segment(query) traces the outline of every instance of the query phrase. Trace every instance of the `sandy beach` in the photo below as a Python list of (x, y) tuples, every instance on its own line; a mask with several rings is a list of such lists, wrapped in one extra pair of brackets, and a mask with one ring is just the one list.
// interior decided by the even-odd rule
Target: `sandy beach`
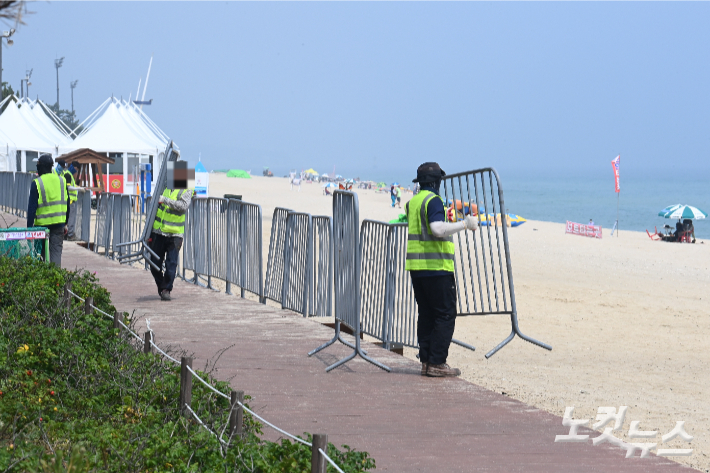
[[(677, 421), (685, 421), (685, 428), (694, 438), (690, 445), (679, 439), (663, 444), (662, 448), (694, 448), (693, 456), (675, 458), (680, 462), (706, 471), (710, 470), (710, 437), (707, 430), (710, 413), (706, 368), (710, 363), (709, 343), (704, 336), (710, 328), (708, 305), (710, 281), (710, 242), (698, 240), (696, 245), (653, 242), (644, 233), (624, 231), (612, 238), (606, 228), (602, 240), (564, 234), (564, 224), (530, 221), (509, 231), (520, 326), (524, 333), (552, 345), (551, 353), (517, 338), (487, 361), (483, 355), (508, 335), (511, 326), (508, 316), (458, 318), (455, 337), (477, 347), (476, 353), (452, 345), (449, 363), (461, 368), (465, 379), (561, 416), (567, 406), (575, 406), (575, 418), (595, 419), (598, 406), (629, 406), (623, 429), (615, 434), (626, 440), (631, 421), (640, 421), (640, 430), (658, 430), (656, 440), (633, 440), (661, 443), (661, 435), (671, 432)], [(332, 199), (324, 195), (320, 184), (302, 184), (301, 191), (291, 190), (287, 178), (237, 179), (218, 173), (210, 175), (210, 195), (218, 198), (228, 193), (243, 195), (244, 200), (262, 205), (265, 258), (267, 250), (274, 207), (284, 207), (317, 215), (332, 215)], [(404, 211), (390, 206), (389, 194), (358, 189), (361, 219), (391, 220)], [(405, 356), (415, 359), (415, 350), (406, 348)], [(404, 193), (402, 205), (412, 196)], [(560, 435), (567, 430), (560, 425)]]

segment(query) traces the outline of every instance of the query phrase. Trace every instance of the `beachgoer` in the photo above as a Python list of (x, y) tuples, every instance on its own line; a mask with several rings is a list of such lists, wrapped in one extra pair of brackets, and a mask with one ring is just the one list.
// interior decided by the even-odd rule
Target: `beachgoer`
[(696, 243), (696, 239), (694, 233), (694, 227), (693, 223), (691, 219), (685, 219), (683, 222), (684, 229), (685, 233), (691, 237), (692, 237), (692, 243)]
[(429, 162), (421, 165), (417, 170), (417, 178), (412, 181), (421, 184), (421, 191), (405, 205), (409, 232), (405, 269), (410, 271), (415, 296), (418, 306), (417, 334), (419, 343), (419, 357), (422, 364), (421, 376), (440, 377), (460, 376), (461, 371), (446, 364), (448, 353), (455, 327), (457, 294), (454, 273), (454, 245), (452, 235), (465, 229), (475, 231), (478, 227), (477, 219), (470, 215), (455, 223), (445, 223), (444, 201), (439, 195), (439, 189), (444, 172), (437, 163)]
[(593, 220), (593, 219), (590, 218), (589, 224), (587, 225), (592, 226), (596, 225), (595, 224)]
[(396, 199), (397, 207), (400, 208), (401, 208), (401, 203), (402, 191), (401, 187), (398, 186), (396, 189)]
[(391, 199), (391, 205), (393, 209), (395, 207), (396, 199), (396, 195), (395, 186), (393, 185), (392, 184), (390, 189)]
[[(170, 302), (177, 266), (179, 252), (182, 246), (186, 213), (189, 207), (194, 191), (190, 189), (165, 189), (163, 193), (159, 198), (159, 205), (149, 240), (150, 248), (157, 256), (151, 256), (151, 261), (161, 270), (157, 270), (151, 264), (151, 272), (154, 278), (161, 300)], [(165, 272), (161, 271), (165, 261)]]
[(676, 230), (674, 233), (675, 241), (677, 242), (681, 242), (681, 239), (684, 232), (684, 227), (680, 219), (679, 218), (676, 224)]
[(28, 201), (27, 220), (27, 227), (47, 227), (49, 231), (49, 247), (50, 261), (60, 268), (64, 236), (67, 232), (66, 223), (69, 217), (68, 194), (69, 190), (65, 179), (53, 169), (53, 160), (50, 154), (42, 154), (37, 161), (37, 168), (38, 176), (30, 187), (30, 193)]

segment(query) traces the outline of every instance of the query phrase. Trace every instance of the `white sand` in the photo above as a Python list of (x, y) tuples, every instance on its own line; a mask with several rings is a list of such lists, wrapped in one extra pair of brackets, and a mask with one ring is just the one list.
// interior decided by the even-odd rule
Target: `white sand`
[[(575, 406), (575, 417), (595, 419), (598, 406), (630, 406), (620, 437), (625, 439), (631, 421), (639, 420), (641, 430), (659, 430), (656, 440), (637, 439), (633, 441), (656, 442), (680, 420), (686, 421), (686, 430), (695, 437), (690, 445), (678, 439), (662, 446), (666, 448), (694, 448), (694, 455), (676, 460), (703, 470), (710, 470), (710, 437), (707, 430), (710, 413), (707, 368), (710, 364), (710, 342), (706, 341), (710, 327), (710, 241), (693, 245), (652, 242), (645, 233), (624, 231), (612, 238), (607, 229), (602, 240), (564, 234), (563, 224), (531, 221), (509, 231), (520, 326), (523, 333), (553, 345), (552, 353), (517, 338), (487, 361), (483, 355), (510, 333), (508, 316), (458, 318), (455, 337), (478, 347), (476, 352), (452, 346), (449, 363), (462, 369), (465, 379), (561, 416), (567, 406)], [(301, 192), (289, 191), (288, 179), (255, 177), (249, 180), (228, 178), (223, 174), (211, 174), (210, 195), (221, 197), (224, 193), (242, 194), (245, 201), (262, 204), (264, 216), (264, 252), (268, 251), (271, 217), (276, 206), (323, 215), (332, 215), (332, 198), (324, 196), (319, 184), (303, 184)], [(397, 217), (403, 210), (391, 208), (389, 195), (359, 190), (360, 217), (386, 221)], [(407, 349), (404, 354), (413, 359), (416, 351)], [(403, 195), (403, 205), (412, 195)], [(560, 424), (560, 434), (567, 433)]]

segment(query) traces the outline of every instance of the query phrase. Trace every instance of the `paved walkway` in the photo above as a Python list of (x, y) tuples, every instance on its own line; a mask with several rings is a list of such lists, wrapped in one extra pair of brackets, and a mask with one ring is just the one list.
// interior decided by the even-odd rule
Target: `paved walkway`
[[(626, 459), (622, 450), (606, 445), (554, 443), (555, 435), (567, 433), (558, 417), (459, 379), (436, 379), (420, 377), (418, 363), (367, 343), (365, 347), (374, 358), (394, 368), (392, 373), (387, 373), (358, 358), (328, 374), (324, 368), (349, 353), (347, 347), (335, 345), (309, 359), (305, 354), (331, 338), (333, 331), (317, 322), (278, 309), (177, 281), (171, 302), (160, 302), (150, 272), (121, 265), (71, 243), (64, 243), (63, 266), (68, 269), (83, 268), (97, 273), (101, 283), (111, 292), (114, 305), (118, 308), (150, 319), (158, 345), (178, 345), (195, 355), (194, 367), (201, 367), (221, 349), (231, 346), (217, 361), (218, 379), (230, 380), (233, 389), (252, 395), (251, 407), (268, 420), (291, 433), (327, 433), (331, 442), (369, 452), (376, 459), (377, 471), (442, 473), (447, 472), (637, 472), (696, 471), (659, 457)], [(279, 435), (265, 426), (265, 437), (275, 441)]]

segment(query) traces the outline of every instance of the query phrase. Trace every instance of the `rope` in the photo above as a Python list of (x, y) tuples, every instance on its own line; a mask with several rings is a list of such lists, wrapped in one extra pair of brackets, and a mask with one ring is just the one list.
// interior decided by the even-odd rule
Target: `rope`
[[(285, 431), (267, 421), (257, 414), (245, 406), (244, 404), (237, 401), (238, 405), (255, 417), (275, 430), (301, 443), (310, 447), (312, 444)], [(207, 387), (217, 394), (231, 401), (230, 397), (221, 392), (217, 390), (212, 386), (200, 377), (191, 367), (187, 366), (187, 369), (201, 382)]]
[(344, 473), (344, 471), (338, 467), (338, 466), (323, 450), (319, 448), (318, 450), (331, 465), (332, 466), (340, 473)]
[[(312, 444), (281, 429), (263, 418), (247, 407), (242, 403), (237, 401), (238, 405), (265, 424), (290, 438), (312, 448)], [(231, 401), (230, 397), (219, 391), (203, 379), (190, 367), (186, 366), (189, 371), (202, 383), (208, 388), (217, 394)], [(151, 334), (150, 344), (166, 357), (176, 363), (180, 363), (162, 350), (152, 341), (152, 337), (153, 332), (150, 328), (150, 321), (147, 319), (147, 327)], [(186, 406), (195, 417), (199, 423), (214, 435), (218, 436), (204, 425), (191, 408), (186, 403)], [(128, 328), (123, 322), (119, 320), (120, 324), (140, 341), (144, 340)], [(322, 450), (320, 451), (325, 457), (337, 470), (342, 472)], [(112, 319), (113, 317), (92, 304), (92, 307)], [(69, 290), (67, 291), (84, 302), (86, 300)], [(217, 437), (220, 442), (225, 443), (222, 439)]]
[[(142, 342), (144, 340), (134, 332), (126, 325), (119, 319), (119, 324), (132, 335), (138, 340)], [(92, 304), (91, 303), (91, 307), (97, 311), (103, 314), (109, 318), (113, 319), (114, 317)], [(79, 296), (72, 291), (68, 289), (66, 290), (75, 297), (84, 302), (87, 300)]]
[(202, 421), (186, 402), (184, 405), (191, 413), (194, 417), (197, 422), (209, 432), (217, 438), (220, 442), (221, 443), (226, 446), (229, 446), (229, 444), (225, 442), (213, 431), (202, 422)]
[(219, 391), (212, 386), (200, 377), (190, 366), (186, 366), (187, 369), (201, 382), (207, 387), (213, 391), (217, 394), (227, 399), (230, 399), (230, 397)]
[(180, 362), (173, 358), (165, 352), (158, 347), (152, 340), (152, 334), (151, 337), (150, 344), (159, 352), (164, 356), (170, 360), (177, 364), (180, 364)]

